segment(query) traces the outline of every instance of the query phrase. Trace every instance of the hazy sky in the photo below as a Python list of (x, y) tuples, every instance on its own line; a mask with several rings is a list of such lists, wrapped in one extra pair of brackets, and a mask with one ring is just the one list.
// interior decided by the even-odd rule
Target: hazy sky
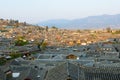
[(38, 22), (47, 20), (52, 19), (74, 19), (81, 18), (89, 16), (97, 15), (110, 14), (119, 14), (120, 12), (120, 0), (0, 0), (0, 18), (9, 19), (16, 19), (21, 21), (25, 21), (29, 23), (36, 23)]

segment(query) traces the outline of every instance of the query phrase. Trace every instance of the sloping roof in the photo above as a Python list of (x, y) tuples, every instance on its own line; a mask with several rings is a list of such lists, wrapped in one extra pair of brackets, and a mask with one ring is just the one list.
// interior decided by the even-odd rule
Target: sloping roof
[[(22, 76), (24, 76), (24, 78), (23, 77), (19, 78), (19, 80), (22, 80), (26, 78), (28, 78), (32, 80), (44, 80), (44, 77), (46, 73), (46, 70), (42, 68), (36, 69), (35, 68), (31, 68), (28, 71), (26, 71), (26, 73), (24, 73), (25, 71), (22, 72)], [(25, 76), (24, 76), (25, 75)]]
[(62, 59), (60, 60), (64, 59), (62, 55), (61, 53), (61, 55), (57, 55), (51, 59)]
[(7, 77), (7, 80), (24, 80), (29, 73), (30, 69), (31, 68), (26, 67), (22, 67), (18, 66), (20, 67), (12, 67), (14, 68), (13, 70), (11, 66), (12, 73), (20, 73), (20, 75), (19, 76), (15, 78), (11, 76), (12, 77)]
[(4, 78), (6, 78), (4, 73), (0, 67), (0, 80), (7, 80)]
[(120, 73), (120, 68), (118, 68), (114, 67), (114, 68), (109, 67), (105, 68), (106, 67), (100, 68), (87, 67), (83, 68), (84, 72), (84, 74), (85, 80), (120, 80), (120, 75), (119, 77)]
[(51, 55), (46, 54), (48, 55), (44, 54), (42, 55), (41, 56), (40, 54), (39, 59), (50, 59), (50, 57)]
[(29, 75), (25, 77), (32, 79), (30, 80), (38, 80), (37, 76), (38, 72), (38, 70), (31, 68), (28, 74)]
[(67, 78), (67, 66), (64, 64), (66, 63), (63, 64), (52, 69), (48, 71), (48, 73), (46, 77), (46, 80), (63, 80)]
[(48, 73), (45, 80), (65, 80), (70, 76), (71, 79), (73, 80), (77, 80), (78, 76), (78, 67), (76, 65), (66, 62), (64, 63), (60, 64), (62, 65), (57, 66), (54, 68), (48, 71)]
[(42, 68), (38, 67), (37, 68), (30, 66), (20, 66), (12, 65), (11, 68), (12, 72), (15, 73), (20, 73), (19, 77), (13, 78), (12, 76), (11, 79), (8, 80), (23, 80), (27, 78), (31, 79), (32, 80), (44, 80), (44, 76), (45, 76), (47, 70), (41, 67)]
[(15, 60), (11, 61), (11, 64), (9, 65), (20, 65), (19, 61)]

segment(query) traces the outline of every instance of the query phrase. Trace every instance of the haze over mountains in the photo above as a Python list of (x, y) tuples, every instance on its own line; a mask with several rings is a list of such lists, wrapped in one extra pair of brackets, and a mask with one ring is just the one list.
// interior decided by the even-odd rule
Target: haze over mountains
[(106, 15), (94, 16), (90, 16), (85, 18), (70, 20), (61, 19), (55, 20), (50, 20), (38, 23), (38, 25), (43, 26), (49, 26), (50, 27), (55, 26), (59, 28), (72, 29), (93, 29), (104, 28), (108, 27), (115, 28), (120, 28), (120, 14), (116, 14), (118, 15)]

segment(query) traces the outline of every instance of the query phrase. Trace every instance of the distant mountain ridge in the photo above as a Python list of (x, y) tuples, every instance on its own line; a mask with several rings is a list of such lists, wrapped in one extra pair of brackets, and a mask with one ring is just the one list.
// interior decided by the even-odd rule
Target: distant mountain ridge
[(115, 28), (120, 28), (120, 14), (116, 14), (118, 15), (106, 15), (94, 16), (90, 16), (85, 18), (70, 20), (61, 19), (55, 20), (50, 20), (38, 23), (38, 25), (43, 26), (47, 26), (52, 27), (50, 26), (55, 26), (59, 28), (72, 29), (90, 29), (94, 28), (92, 29), (104, 28), (108, 27)]

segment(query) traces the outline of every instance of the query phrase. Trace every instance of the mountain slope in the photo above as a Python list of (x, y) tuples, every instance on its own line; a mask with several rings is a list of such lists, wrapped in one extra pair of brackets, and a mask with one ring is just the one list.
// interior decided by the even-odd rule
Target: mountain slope
[(40, 22), (39, 25), (46, 26), (55, 26), (60, 28), (73, 29), (89, 29), (94, 28), (92, 29), (101, 28), (109, 27), (109, 26), (113, 28), (120, 28), (120, 14), (116, 14), (118, 15), (108, 15), (94, 16), (90, 16), (85, 18), (72, 20), (61, 20), (63, 19), (59, 20), (51, 20), (43, 22)]

